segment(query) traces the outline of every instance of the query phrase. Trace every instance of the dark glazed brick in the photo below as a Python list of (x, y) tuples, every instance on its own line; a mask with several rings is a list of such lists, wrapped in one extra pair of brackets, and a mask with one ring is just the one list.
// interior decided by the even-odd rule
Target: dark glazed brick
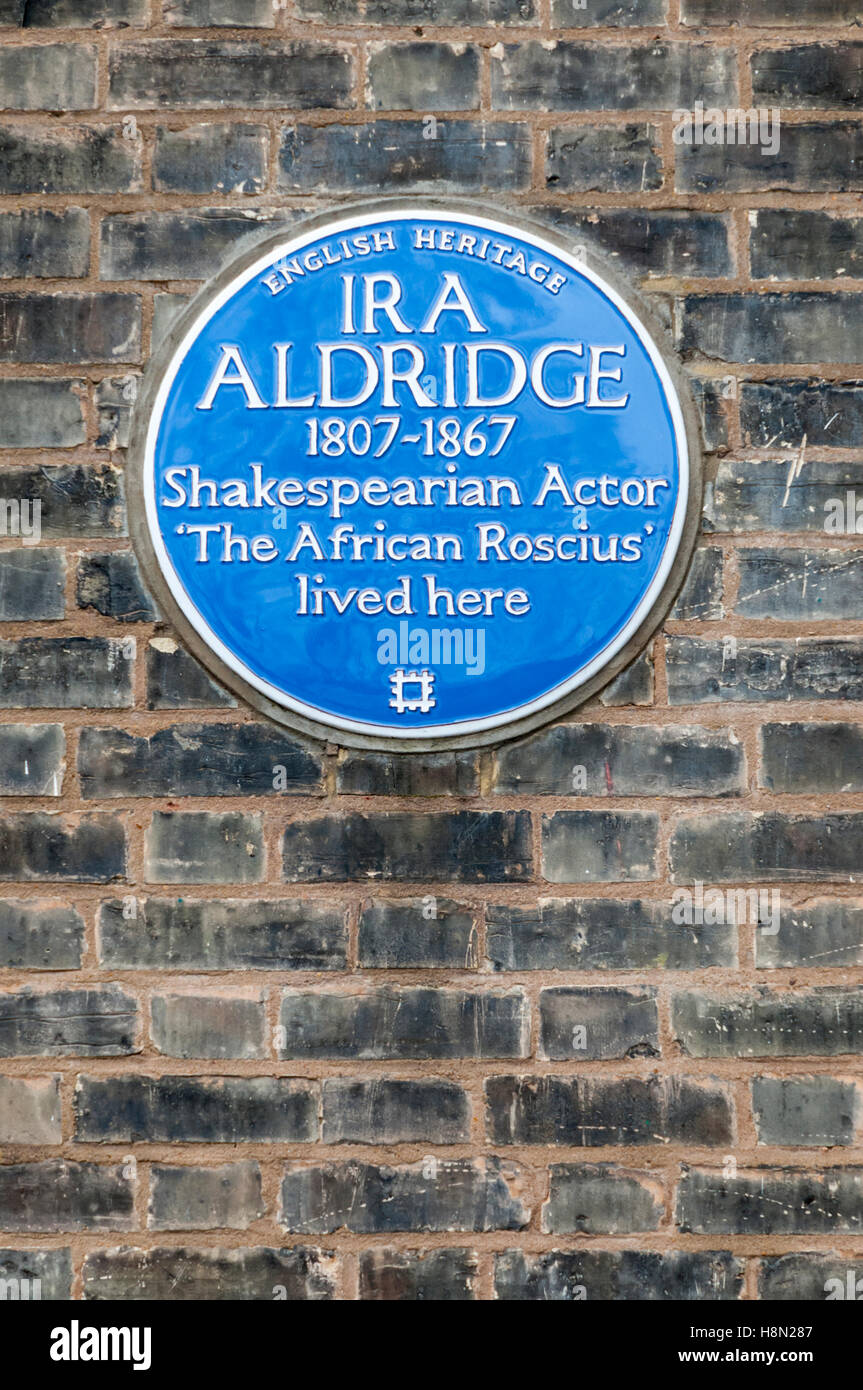
[(266, 187), (268, 130), (263, 125), (206, 123), (176, 131), (163, 127), (157, 128), (153, 170), (154, 189), (163, 192), (201, 193), (216, 192), (253, 194), (261, 192)]
[(8, 449), (51, 448), (69, 448), (83, 443), (86, 437), (81, 400), (83, 382), (55, 378), (32, 379), (14, 378), (0, 380), (0, 448)]
[(827, 359), (842, 362), (855, 362), (863, 359), (863, 333), (857, 296), (845, 293), (789, 293), (690, 295), (681, 300), (682, 329), (678, 344), (685, 355), (695, 353), (729, 362), (756, 363), (805, 363)]
[(723, 602), (724, 584), (723, 553), (721, 548), (706, 546), (696, 550), (683, 588), (669, 615), (671, 619), (679, 621), (714, 621), (725, 617)]
[(193, 279), (203, 280), (211, 276), (214, 264), (235, 251), (239, 241), (256, 233), (285, 226), (293, 219), (290, 212), (276, 213), (238, 208), (185, 211), (149, 211), (110, 215), (102, 219), (100, 231), (100, 276), (107, 281)]
[(279, 155), (279, 187), (285, 191), (310, 192), (354, 191), (389, 192), (403, 188), (413, 193), (437, 190), (442, 183), (473, 191), (498, 191), (503, 188), (526, 189), (530, 180), (531, 158), (530, 128), (521, 123), (439, 119), (430, 138), (431, 127), (421, 120), (381, 120), (361, 125), (291, 126), (282, 131)]
[(363, 1251), (359, 1258), (359, 1296), (361, 1300), (374, 1301), (458, 1302), (475, 1300), (479, 1261), (475, 1253), (464, 1249), (437, 1249), (426, 1252), (403, 1251), (392, 1249), (372, 1249)]
[(700, 419), (703, 444), (706, 449), (721, 451), (728, 447), (728, 426), (723, 400), (728, 398), (728, 391), (736, 392), (737, 381), (729, 378), (721, 379), (704, 379), (688, 375), (688, 382)]
[(256, 1162), (237, 1162), (213, 1168), (154, 1165), (151, 1169), (151, 1187), (147, 1226), (153, 1230), (193, 1230), (245, 1229), (266, 1212), (262, 1196), (260, 1167)]
[(654, 693), (654, 679), (653, 648), (652, 643), (632, 664), (624, 669), (599, 695), (600, 704), (607, 707), (640, 706), (652, 704)]
[(662, 160), (657, 126), (642, 124), (559, 127), (547, 132), (545, 175), (546, 185), (560, 192), (641, 192), (660, 188), (662, 184)]
[(444, 25), (518, 24), (535, 20), (537, 16), (537, 0), (365, 0), (364, 5), (361, 0), (297, 0), (298, 12), (305, 17), (337, 23)]
[(722, 1301), (740, 1299), (743, 1289), (743, 1262), (726, 1252), (694, 1252), (604, 1251), (550, 1252), (533, 1256), (514, 1250), (495, 1255), (495, 1296), (498, 1300), (520, 1301), (644, 1300)]
[(151, 640), (147, 649), (147, 708), (152, 709), (217, 708), (236, 707), (237, 702), (210, 678), (202, 666), (171, 637), (158, 637)]
[(136, 558), (132, 553), (111, 552), (106, 554), (90, 554), (80, 557), (77, 570), (76, 601), (79, 608), (92, 608), (103, 615), (125, 623), (155, 621), (158, 616), (155, 606), (144, 586)]
[(23, 124), (5, 123), (0, 127), (0, 192), (7, 194), (46, 193), (59, 194), (137, 192), (141, 186), (142, 141), (140, 137), (126, 138), (116, 126), (56, 126), (47, 131)]
[[(27, 498), (40, 504), (40, 525), (43, 539), (98, 537), (102, 539), (122, 535), (125, 529), (125, 514), (122, 473), (109, 464), (53, 464), (49, 466), (26, 465), (0, 469), (0, 491), (4, 497)], [(32, 406), (38, 410), (42, 404), (37, 397)], [(2, 412), (2, 393), (0, 393), (0, 412)]]
[[(59, 550), (22, 548), (0, 551), (0, 621), (43, 621), (63, 618), (65, 614), (65, 555)], [(25, 508), (24, 519), (35, 519), (30, 508)]]
[(361, 1143), (383, 1145), (422, 1142), (433, 1144), (451, 1144), (469, 1141), (471, 1112), (469, 1097), (462, 1087), (450, 1081), (426, 1078), (410, 1080), (379, 1077), (369, 1081), (330, 1077), (322, 1082), (323, 1112), (323, 1143)]
[(640, 812), (617, 813), (597, 811), (562, 811), (542, 817), (543, 876), (551, 882), (615, 882), (656, 878), (656, 854), (659, 820), (655, 814)]
[(87, 1231), (127, 1231), (133, 1229), (136, 1220), (134, 1210), (134, 1181), (128, 1177), (128, 1164), (112, 1166), (53, 1159), (42, 1162), (0, 1165), (0, 1227), (6, 1231), (62, 1232)]
[(773, 105), (785, 108), (814, 108), (832, 110), (847, 109), (858, 112), (863, 94), (863, 44), (856, 43), (809, 44), (756, 52), (750, 61), (754, 106)]
[(815, 1147), (853, 1144), (855, 1136), (856, 1089), (853, 1083), (820, 1075), (816, 1077), (755, 1077), (752, 1081), (752, 1104), (759, 1144), (766, 1145)]
[(128, 448), (130, 440), (132, 406), (137, 397), (140, 381), (138, 375), (128, 374), (119, 378), (105, 377), (94, 386), (93, 395), (97, 419), (96, 447), (112, 450)]
[(652, 1231), (658, 1228), (664, 1216), (664, 1196), (662, 1184), (648, 1172), (632, 1172), (611, 1164), (587, 1165), (559, 1164), (550, 1166), (549, 1198), (542, 1208), (542, 1231), (548, 1233), (608, 1234), (614, 1235), (637, 1231)]
[(123, 822), (115, 816), (96, 812), (86, 816), (77, 815), (62, 817), (52, 813), (34, 811), (5, 816), (0, 822), (0, 880), (90, 882), (106, 883), (125, 875), (126, 850)]
[(579, 724), (558, 726), (505, 748), (494, 756), (493, 791), (506, 795), (607, 796), (724, 796), (740, 794), (745, 788), (745, 760), (741, 746), (732, 732), (691, 727)]
[(86, 728), (80, 734), (78, 764), (84, 798), (144, 796), (246, 796), (275, 795), (276, 768), (283, 768), (284, 794), (305, 795), (322, 792), (320, 760), (272, 724), (177, 724), (139, 738), (120, 729)]
[(767, 882), (836, 880), (855, 883), (863, 874), (863, 848), (860, 837), (863, 832), (863, 816), (853, 814), (816, 816), (788, 816), (772, 813), (734, 812), (679, 820), (669, 846), (673, 882)]
[(36, 795), (61, 796), (65, 762), (65, 738), (62, 726), (57, 724), (31, 725), (0, 725), (0, 795)]
[(744, 439), (750, 447), (800, 448), (805, 437), (809, 448), (858, 448), (863, 445), (863, 382), (825, 382), (781, 379), (761, 382), (743, 383), (740, 396), (740, 420)]
[(675, 185), (678, 192), (718, 194), (753, 191), (842, 192), (860, 190), (863, 185), (863, 126), (858, 122), (825, 122), (800, 124), (782, 123), (780, 148), (776, 154), (762, 153), (762, 144), (682, 145), (675, 146)]
[(0, 11), (0, 23), (16, 23), (23, 28), (87, 28), (98, 29), (123, 28), (132, 25), (146, 25), (148, 20), (147, 0), (4, 0)]
[(833, 462), (806, 459), (804, 467), (799, 468), (799, 458), (781, 460), (721, 461), (704, 516), (712, 530), (723, 532), (767, 531), (823, 534), (827, 520), (835, 511), (826, 505), (838, 497), (845, 508), (846, 491), (856, 489), (863, 502), (863, 461)]
[(178, 293), (156, 292), (154, 296), (154, 310), (151, 331), (151, 346), (154, 348), (162, 342), (190, 300), (190, 295)]
[(602, 27), (662, 26), (667, 20), (667, 0), (589, 0), (585, 8), (577, 8), (573, 0), (551, 0), (551, 12), (552, 24), (564, 28), (589, 27), (595, 26)]
[(380, 881), (411, 879), (472, 882), (498, 882), (521, 881), (529, 877), (532, 863), (529, 812), (520, 811), (504, 812), (462, 811), (442, 814), (400, 813), (329, 815), (287, 826), (283, 839), (284, 878), (289, 882), (333, 882), (374, 878)]
[(770, 992), (762, 987), (752, 993), (717, 996), (700, 993), (680, 993), (672, 998), (672, 1028), (684, 1054), (695, 1057), (768, 1057), (835, 1056), (863, 1052), (863, 989), (824, 987), (797, 992)]
[(708, 703), (785, 702), (791, 700), (863, 700), (863, 643), (853, 639), (779, 639), (763, 641), (755, 639), (710, 640), (676, 636), (666, 638), (666, 664), (670, 705), (682, 705)]
[(83, 1270), (85, 1300), (158, 1301), (182, 1301), (219, 1300), (272, 1302), (275, 1297), (289, 1301), (317, 1301), (334, 1299), (337, 1262), (325, 1252), (297, 1246), (287, 1249), (256, 1248), (226, 1249), (153, 1248), (146, 1250), (124, 1247), (92, 1252), (85, 1257)]
[(806, 279), (829, 279), (842, 276), (863, 277), (863, 218), (841, 217), (819, 211), (779, 210), (763, 209), (750, 215), (750, 252), (753, 277), (785, 280)]
[(468, 1231), (519, 1230), (527, 1224), (529, 1214), (519, 1196), (520, 1170), (495, 1158), (479, 1159), (438, 1160), (399, 1167), (387, 1167), (356, 1162), (289, 1168), (282, 1185), (282, 1224), (287, 1230), (301, 1234), (329, 1234), (343, 1228), (360, 1234), (402, 1231)]
[(76, 1136), (77, 1141), (139, 1143), (175, 1142), (184, 1143), (305, 1142), (318, 1139), (317, 1083), (290, 1079), (264, 1077), (162, 1076), (157, 1078), (129, 1075), (104, 1077), (79, 1076), (75, 1092)]
[(678, 1189), (676, 1219), (679, 1230), (684, 1233), (705, 1234), (753, 1233), (762, 1236), (790, 1234), (828, 1234), (836, 1232), (859, 1234), (863, 1226), (863, 1168), (830, 1168), (817, 1173), (778, 1168), (761, 1168), (727, 1178), (718, 1171), (693, 1169), (685, 1172)]
[(807, 619), (824, 620), (854, 618), (859, 614), (863, 595), (863, 550), (821, 550), (752, 548), (737, 552), (740, 580), (735, 609), (742, 617), (797, 621)]
[(156, 969), (189, 971), (242, 970), (336, 970), (345, 969), (347, 940), (344, 909), (290, 900), (272, 902), (241, 899), (195, 901), (151, 898), (135, 903), (134, 916), (129, 916), (125, 901), (103, 903), (99, 918), (100, 961), (110, 969)]
[(4, 52), (0, 50), (0, 110), (45, 110), (58, 113), (94, 108), (96, 104), (97, 50), (92, 44), (44, 44), (36, 46), (7, 46)]
[(0, 298), (0, 361), (31, 363), (89, 363), (138, 360), (141, 348), (141, 303), (138, 296), (119, 293), (88, 293), (55, 295), (44, 293), (1, 293)]
[(496, 45), (491, 54), (492, 107), (508, 110), (614, 110), (690, 108), (697, 98), (707, 105), (734, 105), (736, 98), (736, 69), (733, 49), (690, 43), (655, 43), (648, 45), (603, 45), (561, 40), (553, 42), (534, 40), (520, 44)]
[[(750, 26), (770, 27), (784, 25), (800, 26), (801, 20), (801, 0), (728, 0), (718, 9), (713, 0), (682, 0), (681, 17), (683, 23), (689, 25), (725, 25), (735, 23)], [(860, 0), (806, 0), (805, 15), (807, 24), (831, 24), (844, 25), (860, 23)]]
[(579, 1148), (677, 1143), (704, 1146), (732, 1143), (734, 1128), (733, 1102), (728, 1087), (711, 1079), (690, 1079), (682, 1077), (613, 1080), (552, 1075), (548, 1076), (496, 1076), (485, 1081), (489, 1134), (494, 1144), (562, 1144)]
[(0, 278), (73, 278), (87, 275), (89, 266), (89, 216), (83, 208), (70, 208), (59, 212), (36, 209), (0, 213)]
[(348, 992), (285, 990), (279, 1019), (284, 1030), (279, 1056), (294, 1059), (342, 1058), (351, 1059), (415, 1059), (525, 1057), (529, 1048), (529, 1004), (523, 991), (469, 991), (415, 987), (360, 987)]
[(706, 927), (678, 925), (672, 921), (671, 903), (636, 900), (544, 898), (531, 908), (491, 904), (486, 909), (488, 954), (495, 970), (567, 970), (700, 969), (736, 965), (736, 927), (726, 923)]
[(145, 846), (145, 873), (149, 882), (199, 883), (258, 882), (264, 875), (264, 853), (260, 816), (238, 813), (180, 812), (155, 812), (146, 833)]
[(376, 796), (381, 795), (414, 796), (474, 796), (479, 790), (475, 755), (470, 753), (391, 754), (366, 751), (345, 750), (337, 767), (337, 792), (346, 795)]
[(655, 988), (646, 987), (638, 989), (599, 988), (595, 989), (555, 988), (543, 989), (540, 994), (540, 1037), (539, 1054), (543, 1059), (572, 1061), (659, 1056), (658, 1019)]
[(106, 986), (74, 989), (34, 990), (29, 987), (13, 993), (0, 994), (0, 1056), (50, 1056), (103, 1057), (125, 1055), (138, 1050), (135, 1044), (138, 1016), (137, 1000), (112, 983)]
[(373, 43), (368, 46), (366, 91), (368, 103), (372, 109), (424, 111), (429, 110), (473, 110), (479, 106), (479, 51), (475, 46), (463, 44), (415, 43)]
[(122, 708), (131, 705), (131, 680), (134, 650), (124, 641), (97, 637), (85, 638), (54, 638), (32, 637), (13, 641), (0, 641), (0, 708)]
[(165, 22), (171, 25), (196, 28), (221, 27), (274, 28), (276, 12), (270, 0), (166, 0), (163, 10)]
[(479, 790), (475, 753), (395, 754), (347, 750), (337, 768), (337, 791), (344, 795), (453, 796), (474, 796)]
[(358, 947), (359, 964), (366, 968), (441, 968), (476, 969), (478, 962), (478, 930), (475, 910), (467, 905), (430, 895), (424, 898), (402, 899), (392, 901), (376, 900), (363, 904), (360, 915)]
[(19, 900), (7, 898), (0, 901), (0, 968), (50, 970), (79, 969), (81, 964), (84, 936), (84, 921), (75, 909), (46, 900)]
[[(49, 1250), (23, 1250), (0, 1248), (0, 1282), (14, 1280), (20, 1285), (22, 1299), (35, 1299), (38, 1284), (38, 1298), (44, 1301), (66, 1301), (71, 1299), (72, 1271), (71, 1250), (67, 1247)], [(26, 1280), (27, 1293), (23, 1292)]]
[(843, 1259), (831, 1251), (826, 1254), (811, 1253), (793, 1254), (762, 1258), (760, 1262), (758, 1298), (765, 1301), (828, 1301), (850, 1299), (858, 1302), (863, 1291), (863, 1282), (855, 1259)]
[(756, 933), (756, 966), (770, 969), (806, 965), (834, 968), (863, 964), (863, 905), (860, 901), (830, 898), (809, 902), (799, 907), (792, 906), (781, 913), (780, 931), (772, 936)]
[(324, 44), (309, 42), (278, 42), (261, 44), (250, 41), (219, 41), (175, 38), (123, 44), (112, 49), (109, 61), (109, 109), (237, 107), (308, 109), (318, 107), (341, 109), (351, 106), (352, 56)]
[(761, 732), (761, 766), (758, 784), (777, 793), (798, 794), (825, 794), (831, 791), (852, 793), (863, 791), (863, 729), (853, 724), (779, 723), (763, 725)]
[(720, 214), (655, 210), (598, 208), (582, 212), (544, 206), (533, 209), (534, 217), (575, 235), (588, 247), (593, 246), (602, 256), (621, 263), (628, 273), (649, 277), (698, 276), (709, 278), (733, 273), (730, 246), (730, 226), (726, 217)]

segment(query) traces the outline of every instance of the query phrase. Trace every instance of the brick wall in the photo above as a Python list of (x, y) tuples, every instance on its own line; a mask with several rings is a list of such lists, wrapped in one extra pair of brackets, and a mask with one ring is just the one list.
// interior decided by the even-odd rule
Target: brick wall
[[(863, 1258), (863, 896), (863, 546), (824, 531), (825, 502), (863, 486), (863, 253), (860, 5), (846, 0), (502, 0), (10, 0), (0, 3), (0, 495), (42, 501), (42, 542), (0, 541), (0, 880), (0, 1278), (41, 1278), (43, 1297), (428, 1298), (815, 1298)], [(127, 536), (122, 467), (138, 373), (180, 304), (240, 241), (353, 195), (430, 190), (488, 195), (590, 239), (643, 288), (675, 336), (702, 413), (709, 476), (703, 533), (687, 584), (664, 630), (614, 685), (561, 726), (499, 751), (400, 757), (302, 745), (225, 694), (176, 642), (142, 586)], [(781, 151), (674, 144), (671, 111), (695, 103), (781, 108)], [(745, 923), (684, 926), (671, 920), (674, 886), (693, 882), (782, 892), (778, 932)]]

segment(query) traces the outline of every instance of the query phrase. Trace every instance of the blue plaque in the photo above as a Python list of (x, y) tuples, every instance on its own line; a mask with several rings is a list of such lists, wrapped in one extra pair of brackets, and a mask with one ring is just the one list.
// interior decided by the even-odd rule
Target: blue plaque
[(219, 678), (274, 717), (322, 738), (407, 749), (488, 742), (533, 728), (584, 699), (630, 659), (667, 607), (691, 551), (700, 505), (698, 450), (681, 387), (644, 318), (586, 255), (549, 230), (451, 202), (397, 200), (320, 217), (247, 253), (195, 299), (151, 367), (136, 417), (133, 453), (134, 531), (146, 570), (169, 619)]

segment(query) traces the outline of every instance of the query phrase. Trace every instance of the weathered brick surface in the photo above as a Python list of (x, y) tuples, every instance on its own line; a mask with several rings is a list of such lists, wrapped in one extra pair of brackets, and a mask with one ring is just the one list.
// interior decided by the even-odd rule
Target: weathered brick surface
[(400, 987), (374, 987), (347, 992), (286, 990), (283, 996), (280, 1016), (283, 1038), (279, 1052), (286, 1058), (368, 1058), (525, 1057), (530, 1009), (523, 991), (458, 990)]
[(65, 742), (62, 726), (54, 724), (34, 725), (0, 725), (0, 794), (7, 796), (61, 796), (63, 782)]
[(551, 1166), (549, 1197), (542, 1214), (542, 1230), (549, 1233), (616, 1234), (654, 1230), (661, 1224), (664, 1203), (661, 1187), (645, 1172), (629, 1172), (610, 1164), (586, 1165), (556, 1164)]
[(71, 208), (60, 212), (42, 211), (38, 209), (0, 213), (0, 278), (74, 278), (87, 275), (89, 265), (89, 219), (84, 208)]
[[(673, 1300), (826, 1298), (829, 1280), (846, 1286), (863, 1220), (863, 1146), (859, 1110), (863, 998), (863, 741), (863, 418), (861, 6), (846, 0), (289, 0), (0, 0), (0, 524), (25, 499), (40, 508), (37, 544), (0, 531), (0, 1279), (41, 1280), (43, 1299)], [(314, 744), (270, 722), (217, 682), (166, 623), (132, 554), (125, 482), (134, 413), (145, 365), (197, 290), (237, 248), (353, 198), (394, 194), (489, 200), (594, 253), (640, 294), (682, 357), (707, 458), (701, 537), (663, 626), (603, 691), (551, 727), (494, 748), (401, 755)], [(694, 105), (776, 108), (780, 145), (678, 143), (675, 114)], [(679, 911), (698, 889), (723, 891), (717, 921)]]
[(540, 898), (532, 908), (494, 904), (487, 908), (487, 953), (496, 971), (548, 970), (575, 971), (642, 969), (701, 969), (713, 966), (733, 966), (736, 962), (736, 925), (727, 921), (709, 927), (681, 925), (673, 922), (670, 903), (604, 897), (600, 899)]
[(370, 124), (329, 124), (323, 127), (301, 124), (283, 128), (279, 150), (279, 185), (285, 192), (308, 193), (341, 192), (432, 191), (447, 187), (491, 193), (502, 188), (525, 189), (530, 181), (531, 158), (529, 128), (520, 123), (456, 119), (438, 122), (434, 139), (427, 138), (428, 127), (418, 120), (389, 120), (382, 118)]
[(65, 556), (62, 551), (45, 549), (32, 551), (17, 549), (0, 553), (0, 620), (7, 622), (43, 621), (63, 618), (65, 614)]
[(554, 1075), (541, 1077), (497, 1076), (485, 1082), (490, 1136), (495, 1144), (561, 1144), (576, 1147), (602, 1147), (610, 1145), (645, 1145), (672, 1142), (701, 1146), (728, 1143), (733, 1135), (734, 1111), (730, 1093), (721, 1083), (682, 1078), (611, 1080)]
[(246, 1247), (196, 1249), (182, 1246), (144, 1249), (123, 1247), (96, 1251), (85, 1256), (83, 1270), (85, 1298), (89, 1300), (133, 1301), (188, 1300), (272, 1301), (276, 1296), (291, 1301), (320, 1301), (334, 1298), (338, 1263), (329, 1253), (296, 1245), (289, 1248)]
[(260, 1167), (255, 1161), (245, 1161), (208, 1168), (160, 1165), (151, 1168), (151, 1187), (147, 1227), (156, 1230), (178, 1230), (245, 1229), (264, 1214)]
[(106, 901), (101, 908), (99, 920), (99, 945), (101, 962), (109, 969), (150, 969), (187, 972), (225, 970), (339, 970), (345, 967), (347, 939), (345, 910), (307, 901), (205, 900), (150, 898)]
[(89, 989), (67, 988), (37, 991), (28, 986), (20, 991), (0, 994), (0, 1056), (63, 1056), (96, 1057), (124, 1055), (136, 1050), (135, 1041), (138, 1020), (137, 1001), (116, 984)]
[(471, 1301), (477, 1297), (478, 1260), (475, 1253), (464, 1249), (437, 1249), (426, 1252), (402, 1251), (389, 1248), (363, 1251), (360, 1257), (359, 1298), (369, 1301)]
[(859, 1052), (863, 1041), (863, 995), (860, 989), (824, 988), (793, 993), (757, 991), (743, 996), (678, 993), (672, 999), (672, 1026), (682, 1050), (693, 1057), (768, 1056), (828, 1056)]
[(783, 1078), (759, 1075), (752, 1080), (752, 1103), (759, 1144), (767, 1145), (816, 1147), (853, 1144), (856, 1133), (856, 1089), (853, 1082), (824, 1076)]
[(236, 812), (168, 812), (155, 812), (146, 833), (145, 852), (145, 876), (149, 883), (205, 883), (258, 882), (264, 872), (261, 824), (259, 816)]
[(743, 1274), (742, 1263), (727, 1252), (674, 1252), (667, 1254), (634, 1250), (615, 1251), (557, 1252), (531, 1256), (514, 1249), (495, 1256), (495, 1293), (497, 1298), (507, 1301), (643, 1300), (657, 1301), (666, 1299), (724, 1301), (739, 1298), (742, 1292)]
[(20, 1232), (126, 1231), (134, 1228), (134, 1185), (125, 1166), (69, 1161), (62, 1159), (47, 1159), (41, 1162), (0, 1164), (0, 1220), (5, 1231)]
[(0, 1142), (7, 1144), (38, 1145), (51, 1145), (60, 1143), (62, 1138), (59, 1085), (60, 1077), (55, 1077), (30, 1081), (13, 1077), (0, 1077)]
[(291, 1165), (283, 1180), (281, 1194), (281, 1221), (286, 1230), (301, 1234), (329, 1234), (343, 1228), (358, 1233), (409, 1231), (472, 1231), (517, 1230), (526, 1225), (529, 1212), (517, 1194), (520, 1174), (516, 1166), (496, 1159), (443, 1160), (395, 1167), (354, 1162), (313, 1167)]
[(322, 1138), (325, 1143), (391, 1144), (417, 1142), (452, 1144), (469, 1141), (470, 1136), (470, 1102), (463, 1089), (454, 1083), (435, 1079), (411, 1081), (386, 1078), (364, 1081), (336, 1078), (324, 1081), (322, 1090), (323, 1110)]
[(0, 901), (0, 967), (18, 969), (68, 970), (77, 969), (81, 965), (84, 930), (84, 922), (79, 912), (62, 904), (47, 901), (6, 898)]
[(231, 1143), (265, 1141), (307, 1142), (318, 1138), (317, 1089), (314, 1083), (282, 1078), (257, 1077), (163, 1076), (156, 1079), (132, 1074), (102, 1078), (94, 1075), (79, 1077), (75, 1094), (76, 1138), (89, 1142)]
[(812, 1172), (787, 1168), (764, 1168), (730, 1177), (723, 1176), (719, 1170), (693, 1169), (683, 1175), (677, 1193), (676, 1218), (680, 1231), (709, 1235), (756, 1232), (760, 1235), (858, 1233), (863, 1225), (863, 1169), (847, 1167)]
[(133, 42), (111, 50), (108, 105), (110, 110), (229, 107), (310, 109), (322, 105), (342, 109), (351, 105), (350, 92), (353, 62), (350, 54), (325, 44), (311, 42), (260, 44), (250, 41), (180, 39)]
[(397, 880), (407, 879), (473, 882), (501, 882), (525, 880), (529, 876), (531, 864), (530, 817), (526, 812), (459, 811), (430, 815), (415, 812), (372, 814), (346, 813), (293, 824), (286, 829), (283, 839), (284, 876), (287, 882), (329, 882), (376, 879)]

